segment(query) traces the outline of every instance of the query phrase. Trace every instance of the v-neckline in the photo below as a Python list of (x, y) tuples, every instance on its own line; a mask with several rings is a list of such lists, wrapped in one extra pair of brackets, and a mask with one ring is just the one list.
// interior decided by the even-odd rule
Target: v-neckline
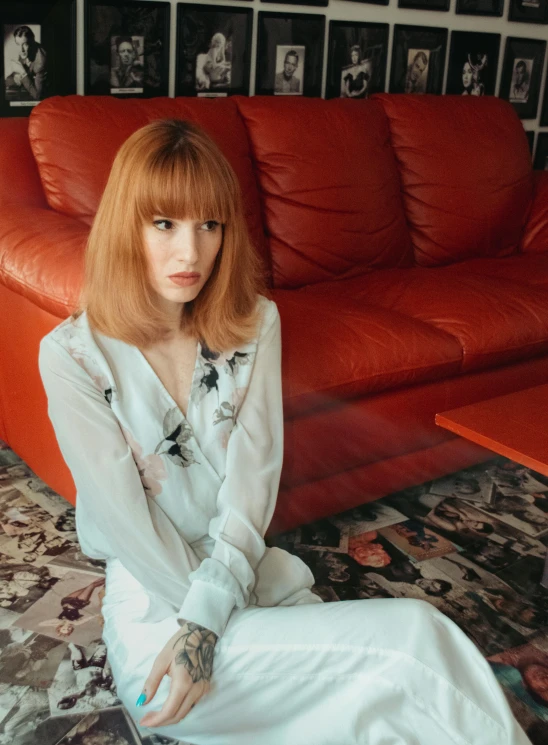
[(186, 416), (183, 412), (180, 407), (173, 398), (156, 372), (146, 357), (137, 346), (131, 345), (142, 361), (145, 368), (149, 370), (149, 375), (153, 378), (164, 395), (173, 408), (176, 408), (184, 421), (190, 425), (189, 416), (192, 400), (192, 394), (195, 386), (195, 382), (199, 366), (199, 360), (202, 350), (201, 342), (197, 339), (196, 346), (196, 356), (187, 402), (187, 411)]

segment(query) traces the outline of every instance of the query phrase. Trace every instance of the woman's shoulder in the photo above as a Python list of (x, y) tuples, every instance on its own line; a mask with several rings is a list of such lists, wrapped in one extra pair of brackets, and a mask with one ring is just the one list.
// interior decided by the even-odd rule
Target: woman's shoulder
[(259, 312), (261, 320), (260, 323), (260, 330), (258, 336), (259, 340), (271, 328), (273, 324), (277, 322), (279, 318), (279, 313), (278, 308), (275, 302), (263, 295), (258, 295), (257, 302), (257, 308)]

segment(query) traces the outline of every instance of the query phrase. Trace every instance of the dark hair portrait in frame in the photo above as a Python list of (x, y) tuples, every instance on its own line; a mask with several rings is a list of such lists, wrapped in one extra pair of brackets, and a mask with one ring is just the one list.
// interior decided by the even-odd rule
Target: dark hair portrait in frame
[(122, 0), (85, 0), (84, 59), (85, 95), (105, 95), (145, 97), (168, 96), (168, 71), (170, 3), (163, 0), (135, 0), (131, 2)]
[(456, 7), (456, 14), (475, 15), (492, 16), (501, 17), (503, 13), (504, 0), (457, 0)]
[(547, 0), (510, 0), (508, 14), (508, 20), (518, 22), (544, 24), (548, 23), (548, 4)]
[(499, 97), (509, 101), (514, 107), (518, 115), (522, 119), (536, 118), (538, 107), (540, 88), (540, 81), (543, 68), (546, 50), (546, 40), (507, 37), (501, 80), (499, 91)]
[(533, 166), (535, 170), (544, 170), (548, 171), (548, 133), (540, 132), (537, 136), (537, 141)]
[(444, 28), (425, 27), (395, 24), (389, 89), (391, 93), (422, 93), (441, 94), (447, 44), (448, 30)]
[[(3, 52), (0, 58), (0, 69), (2, 76), (2, 91), (0, 99), (0, 116), (27, 116), (40, 101), (52, 95), (67, 95), (76, 93), (76, 0), (47, 0), (42, 3), (34, 2), (0, 3), (0, 26), (3, 38)], [(64, 35), (65, 45), (58, 44), (59, 36)]]
[(216, 97), (236, 94), (249, 95), (250, 56), (253, 10), (248, 8), (180, 3), (177, 7), (177, 26), (176, 95), (184, 95), (204, 97)]
[(451, 38), (446, 93), (456, 95), (495, 95), (495, 90), (501, 39), (501, 35), (488, 33), (476, 32), (452, 31)]
[(328, 59), (326, 98), (340, 97), (357, 98), (367, 98), (375, 92), (384, 92), (387, 60), (389, 25), (381, 23), (330, 21), (329, 28)]
[[(299, 95), (320, 97), (321, 93), (324, 37), (326, 20), (325, 15), (259, 11), (255, 90), (255, 95)], [(289, 79), (297, 74), (302, 83), (296, 91), (296, 83), (291, 84)], [(287, 56), (292, 51), (298, 56), (293, 55)]]

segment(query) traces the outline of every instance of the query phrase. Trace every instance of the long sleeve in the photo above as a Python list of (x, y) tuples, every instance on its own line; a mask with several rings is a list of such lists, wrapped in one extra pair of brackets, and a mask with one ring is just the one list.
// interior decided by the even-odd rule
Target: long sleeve
[(39, 49), (34, 60), (31, 73), (22, 78), (22, 83), (33, 100), (40, 100), (42, 96), (47, 73), (46, 68), (46, 54)]
[(95, 558), (117, 557), (129, 572), (146, 588), (179, 608), (189, 587), (188, 574), (199, 566), (200, 560), (166, 515), (153, 499), (147, 497), (131, 450), (123, 435), (119, 422), (104, 396), (88, 374), (56, 339), (46, 338), (40, 342), (39, 369), (48, 400), (48, 413), (62, 454), (72, 474), (77, 490), (76, 514), (77, 532), (83, 552)]
[(208, 534), (216, 541), (210, 558), (206, 556), (199, 568), (188, 575), (192, 583), (180, 611), (180, 617), (199, 623), (222, 635), (233, 609), (246, 607), (256, 582), (255, 570), (266, 550), (264, 536), (272, 518), (276, 504), (283, 458), (283, 413), (281, 371), (281, 325), (278, 310), (274, 302), (266, 300), (263, 319), (248, 387), (228, 441), (225, 475), (217, 496), (217, 513), (209, 522)]

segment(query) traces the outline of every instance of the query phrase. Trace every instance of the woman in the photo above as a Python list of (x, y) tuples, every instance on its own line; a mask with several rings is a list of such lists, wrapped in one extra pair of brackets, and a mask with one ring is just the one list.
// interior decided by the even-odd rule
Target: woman
[(455, 742), (525, 745), (527, 741), (482, 655), (460, 629), (426, 601), (382, 599), (325, 603), (311, 589), (315, 578), (302, 559), (276, 547), (267, 548), (263, 539), (275, 509), (283, 456), (280, 316), (276, 304), (265, 297), (261, 271), (244, 223), (242, 199), (235, 173), (215, 143), (198, 126), (178, 120), (156, 120), (134, 132), (118, 151), (89, 236), (81, 308), (41, 339), (39, 365), (58, 442), (77, 486), (76, 525), (83, 552), (106, 561), (103, 634), (119, 696), (144, 736), (153, 733), (201, 745), (305, 743), (410, 743), (420, 734), (421, 745)]
[(364, 69), (363, 64), (359, 65), (361, 50), (359, 45), (353, 45), (350, 50), (351, 64), (343, 69), (343, 97), (365, 98), (370, 75)]

